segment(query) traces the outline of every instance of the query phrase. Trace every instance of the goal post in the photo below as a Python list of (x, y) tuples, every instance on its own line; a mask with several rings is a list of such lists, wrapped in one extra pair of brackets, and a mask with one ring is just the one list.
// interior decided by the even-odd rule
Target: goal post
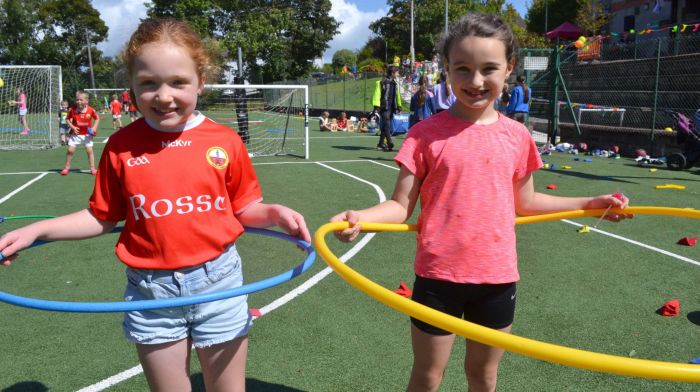
[(212, 84), (205, 86), (205, 90), (198, 102), (198, 108), (214, 121), (227, 125), (236, 130), (242, 138), (251, 157), (283, 155), (289, 155), (309, 159), (308, 85), (258, 85)]
[[(25, 150), (51, 148), (59, 145), (59, 121), (58, 114), (60, 103), (63, 98), (62, 85), (61, 67), (53, 65), (0, 65), (0, 118), (0, 150)], [(20, 112), (18, 101), (20, 88), (24, 93), (26, 100), (26, 111)], [(29, 130), (25, 130), (24, 123)]]

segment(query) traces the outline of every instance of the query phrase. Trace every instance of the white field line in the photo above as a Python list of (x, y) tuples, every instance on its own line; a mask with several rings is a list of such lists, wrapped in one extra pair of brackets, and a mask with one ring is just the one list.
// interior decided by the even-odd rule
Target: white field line
[[(261, 317), (282, 306), (303, 293), (318, 283), (334, 271), (329, 267), (327, 267), (291, 291), (259, 309), (261, 313)], [(76, 392), (99, 392), (144, 372), (140, 364), (108, 378), (86, 387), (79, 390)], [(336, 172), (342, 174), (371, 186), (377, 194), (380, 202), (386, 201), (386, 197), (381, 188), (375, 184), (337, 169), (331, 167), (319, 162), (315, 162), (319, 165)], [(356, 254), (373, 238), (376, 233), (368, 233), (359, 242), (339, 258), (344, 263)]]
[[(589, 230), (623, 241), (642, 247), (661, 254), (675, 258), (688, 263), (700, 266), (700, 261), (694, 260), (671, 252), (624, 237), (595, 228), (589, 226)], [(565, 219), (563, 219), (560, 221), (576, 226), (580, 227), (584, 225)]]
[(4, 203), (6, 201), (35, 182), (39, 180), (48, 174), (50, 173), (48, 172), (44, 172), (39, 175), (13, 191), (8, 194), (1, 199), (0, 200), (0, 204)]

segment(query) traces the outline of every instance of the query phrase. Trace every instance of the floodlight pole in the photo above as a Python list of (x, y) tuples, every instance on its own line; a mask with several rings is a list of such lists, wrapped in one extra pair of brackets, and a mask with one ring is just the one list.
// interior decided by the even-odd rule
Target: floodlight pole
[(544, 32), (546, 36), (546, 34), (548, 30), (548, 0), (544, 0), (545, 8), (545, 27)]
[(91, 85), (92, 89), (95, 89), (95, 85), (94, 74), (92, 59), (91, 54), (91, 50), (90, 33), (86, 30), (87, 50), (89, 64), (91, 81)]
[(446, 36), (448, 32), (448, 0), (445, 0), (445, 15), (444, 28), (444, 32)]
[(411, 42), (410, 46), (411, 64), (410, 68), (411, 70), (411, 74), (413, 74), (415, 61), (414, 40), (414, 0), (411, 0)]

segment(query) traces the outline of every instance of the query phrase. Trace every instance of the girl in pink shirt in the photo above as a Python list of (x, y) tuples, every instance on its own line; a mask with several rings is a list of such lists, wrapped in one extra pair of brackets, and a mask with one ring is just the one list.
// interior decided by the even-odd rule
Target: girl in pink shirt
[[(424, 120), (412, 128), (395, 159), (400, 170), (391, 200), (360, 211), (345, 211), (333, 217), (330, 221), (348, 221), (352, 227), (335, 234), (342, 241), (354, 241), (361, 229), (359, 221), (399, 223), (409, 220), (420, 196), (421, 212), (418, 218), (417, 251), (414, 267), (416, 276), (413, 300), (441, 311), (481, 325), (507, 332), (511, 330), (515, 306), (515, 282), (519, 280), (514, 229), (516, 215), (533, 215), (567, 210), (615, 207), (624, 208), (629, 204), (625, 196), (602, 195), (595, 197), (564, 198), (535, 192), (532, 173), (543, 165), (529, 132), (523, 125), (504, 116), (495, 109), (494, 104), (515, 64), (515, 50), (511, 29), (494, 15), (466, 14), (443, 39), (441, 51), (456, 101), (450, 109)], [(433, 391), (438, 390), (456, 335), (412, 318), (411, 330), (414, 360), (407, 391)], [(469, 391), (495, 391), (497, 371), (504, 350), (467, 340), (465, 368)], [(605, 215), (608, 220), (618, 221), (629, 216), (616, 212)]]
[(20, 134), (23, 135), (28, 135), (30, 130), (28, 126), (26, 117), (28, 109), (27, 108), (27, 99), (24, 91), (22, 87), (18, 87), (17, 90), (18, 97), (17, 100), (10, 100), (8, 103), (11, 105), (18, 105), (18, 117), (19, 121), (23, 128)]

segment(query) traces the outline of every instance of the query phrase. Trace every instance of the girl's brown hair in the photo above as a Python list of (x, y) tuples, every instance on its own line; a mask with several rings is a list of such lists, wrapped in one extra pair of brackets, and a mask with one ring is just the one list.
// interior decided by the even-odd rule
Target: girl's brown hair
[(418, 83), (419, 87), (418, 94), (418, 103), (419, 107), (423, 107), (425, 103), (426, 95), (426, 76), (422, 75), (419, 79)]
[(466, 37), (472, 36), (486, 38), (496, 38), (503, 42), (506, 49), (506, 59), (510, 64), (514, 59), (517, 46), (511, 28), (495, 15), (475, 13), (468, 13), (459, 19), (457, 23), (443, 36), (439, 46), (442, 55), (444, 59), (449, 60), (449, 51), (454, 43)]
[(209, 71), (211, 60), (199, 35), (185, 22), (173, 19), (148, 19), (141, 23), (135, 32), (133, 33), (123, 54), (123, 58), (128, 70), (129, 77), (131, 78), (133, 70), (133, 64), (136, 57), (141, 53), (143, 46), (152, 43), (171, 43), (184, 48), (188, 51), (197, 67), (197, 71), (200, 81), (204, 81), (206, 76)]

